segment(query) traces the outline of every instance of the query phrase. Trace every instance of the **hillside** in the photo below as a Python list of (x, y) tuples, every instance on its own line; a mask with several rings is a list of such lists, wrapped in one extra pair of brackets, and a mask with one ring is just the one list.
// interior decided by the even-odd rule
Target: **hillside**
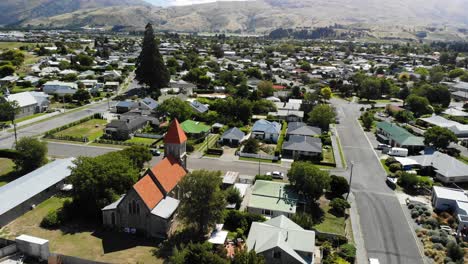
[(93, 8), (100, 8), (112, 6), (148, 6), (149, 4), (141, 0), (2, 0), (0, 3), (0, 25), (5, 24), (16, 24), (20, 22), (25, 22), (30, 19), (50, 17), (62, 14), (69, 13), (79, 10)]
[[(314, 27), (338, 24), (345, 25), (358, 25), (362, 28), (380, 28), (394, 32), (416, 31), (423, 27), (432, 26), (458, 28), (464, 28), (468, 26), (468, 17), (465, 10), (468, 0), (411, 0), (395, 0), (391, 1), (377, 0), (262, 0), (239, 2), (222, 2), (185, 6), (177, 6), (164, 8), (144, 6), (129, 0), (112, 1), (108, 0), (92, 1), (80, 0), (81, 6), (77, 11), (53, 16), (40, 16), (38, 11), (31, 19), (22, 21), (22, 25), (40, 25), (53, 27), (82, 26), (105, 26), (122, 25), (141, 29), (147, 21), (154, 22), (156, 28), (164, 30), (211, 32), (250, 32), (263, 33), (279, 27), (291, 28), (298, 27)], [(111, 7), (97, 8), (90, 3), (97, 5), (103, 2), (121, 2), (131, 6), (116, 9)], [(63, 2), (77, 2), (70, 0)]]

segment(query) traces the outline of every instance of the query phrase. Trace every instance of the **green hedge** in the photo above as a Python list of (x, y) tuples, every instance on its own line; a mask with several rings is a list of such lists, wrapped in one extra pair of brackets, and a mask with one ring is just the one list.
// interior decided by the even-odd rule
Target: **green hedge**
[(99, 138), (95, 140), (94, 143), (106, 144), (117, 145), (130, 146), (139, 145), (144, 146), (148, 146), (148, 144), (140, 143), (127, 142), (123, 141), (119, 141), (108, 139), (103, 139)]
[(222, 155), (224, 153), (223, 149), (219, 148), (208, 148), (206, 152), (207, 154), (216, 155)]
[(85, 142), (83, 143), (89, 142), (89, 138), (87, 137), (72, 136), (64, 135), (60, 135), (50, 134), (52, 135), (47, 135), (46, 138), (51, 139), (64, 140), (68, 141)]
[(6, 158), (14, 160), (15, 159), (19, 158), (22, 155), (18, 151), (10, 149), (0, 149), (0, 157), (2, 158)]

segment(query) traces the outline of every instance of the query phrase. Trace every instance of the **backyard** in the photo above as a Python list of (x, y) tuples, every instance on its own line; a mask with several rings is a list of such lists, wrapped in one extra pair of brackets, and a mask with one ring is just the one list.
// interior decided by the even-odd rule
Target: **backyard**
[(108, 121), (102, 119), (93, 119), (77, 125), (58, 132), (54, 134), (54, 136), (63, 137), (88, 137), (89, 141), (93, 141), (97, 138), (103, 136), (103, 130)]
[(43, 229), (39, 225), (44, 216), (50, 211), (61, 207), (67, 198), (52, 197), (39, 205), (33, 210), (25, 214), (2, 229), (0, 229), (0, 236), (12, 239), (21, 234), (27, 234), (49, 240), (49, 245), (52, 252), (103, 262), (114, 263), (163, 263), (163, 260), (155, 258), (152, 253), (156, 242), (142, 238), (121, 233), (101, 230), (92, 225), (88, 225), (80, 223), (69, 223), (56, 230)]
[(344, 217), (340, 217), (336, 216), (330, 212), (329, 200), (323, 198), (319, 201), (320, 203), (320, 207), (323, 211), (324, 215), (323, 214), (323, 219), (321, 223), (314, 226), (318, 231), (337, 234), (344, 236), (345, 236), (346, 218)]

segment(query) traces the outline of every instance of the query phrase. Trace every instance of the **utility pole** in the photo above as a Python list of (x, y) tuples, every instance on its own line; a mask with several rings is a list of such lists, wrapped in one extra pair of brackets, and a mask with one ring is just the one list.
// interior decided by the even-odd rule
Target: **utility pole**
[(351, 161), (351, 168), (350, 168), (351, 170), (350, 175), (349, 188), (346, 198), (347, 201), (351, 190), (351, 186), (353, 173), (354, 161)]

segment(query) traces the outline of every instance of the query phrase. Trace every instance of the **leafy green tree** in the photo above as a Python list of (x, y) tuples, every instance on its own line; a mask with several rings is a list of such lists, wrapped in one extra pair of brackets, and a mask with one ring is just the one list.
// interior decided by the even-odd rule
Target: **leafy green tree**
[(363, 113), (360, 118), (366, 131), (370, 131), (370, 130), (372, 127), (373, 121), (374, 123), (374, 118), (371, 112), (366, 111), (366, 112)]
[(448, 73), (448, 77), (452, 79), (462, 76), (465, 72), (463, 69), (459, 68), (456, 68), (452, 70)]
[(311, 66), (309, 62), (305, 61), (302, 61), (300, 64), (300, 68), (305, 71), (309, 71), (311, 70)]
[[(222, 220), (223, 216), (223, 211), (226, 205), (226, 201), (224, 193), (220, 188), (221, 182), (221, 172), (217, 171), (195, 170), (182, 179), (179, 185), (183, 194), (180, 204), (179, 211), (180, 218), (187, 223), (193, 225), (200, 236), (205, 235), (210, 227)], [(192, 262), (195, 263), (204, 263), (202, 262)]]
[(456, 63), (456, 59), (458, 55), (457, 53), (450, 53), (444, 52), (440, 55), (439, 59), (439, 63), (442, 65), (455, 65)]
[(424, 97), (413, 94), (411, 94), (406, 98), (405, 103), (415, 115), (416, 116), (418, 117), (425, 114), (429, 114), (432, 113), (428, 99)]
[(146, 146), (135, 145), (125, 149), (121, 151), (121, 153), (128, 157), (133, 163), (134, 166), (139, 169), (142, 169), (145, 163), (148, 162), (152, 159), (152, 155), (149, 148)]
[(232, 186), (227, 189), (226, 190), (226, 200), (228, 204), (235, 204), (238, 206), (242, 202), (242, 198), (238, 189)]
[(259, 68), (257, 67), (250, 67), (252, 68), (248, 68), (246, 71), (247, 76), (252, 77), (259, 79), (262, 79), (263, 77), (261, 72)]
[(345, 178), (341, 176), (331, 175), (330, 178), (330, 190), (333, 194), (334, 196), (339, 197), (348, 192), (350, 187), (348, 182)]
[(13, 65), (17, 67), (21, 66), (24, 62), (25, 58), (25, 54), (21, 51), (17, 50), (11, 50), (11, 49), (7, 51), (0, 54), (0, 60), (6, 61), (10, 61)]
[(32, 171), (38, 168), (47, 163), (47, 156), (48, 150), (46, 142), (42, 142), (35, 138), (29, 137), (24, 137), (18, 140), (15, 146), (15, 150), (20, 154), (18, 158), (14, 160), (17, 169), (23, 173), (27, 173)]
[(403, 172), (401, 176), (398, 179), (398, 184), (403, 187), (403, 188), (408, 190), (412, 190), (415, 188), (417, 188), (419, 181), (418, 176), (414, 174)]
[(193, 111), (191, 107), (187, 103), (176, 97), (174, 97), (164, 101), (156, 110), (159, 115), (166, 115), (170, 117), (172, 119), (176, 118), (181, 122), (191, 118), (193, 114)]
[(464, 73), (461, 77), (460, 75), (460, 80), (464, 82), (468, 82), (468, 72)]
[(77, 209), (77, 214), (97, 219), (99, 218), (101, 208), (115, 201), (123, 194), (131, 188), (138, 178), (139, 170), (134, 164), (130, 158), (121, 152), (112, 152), (110, 153), (96, 157), (79, 157), (74, 161), (75, 167), (71, 169), (71, 174), (69, 178), (70, 182), (73, 186), (72, 196), (74, 205)]
[(339, 256), (352, 263), (354, 263), (354, 262), (356, 255), (356, 250), (355, 245), (347, 243), (349, 244), (344, 244), (339, 247), (338, 254)]
[(223, 50), (221, 45), (217, 44), (215, 44), (211, 46), (212, 53), (216, 58), (220, 58), (224, 57), (224, 50)]
[(258, 153), (259, 149), (259, 144), (258, 140), (252, 137), (245, 141), (244, 148), (243, 147), (243, 152), (250, 153)]
[(316, 201), (318, 199), (323, 195), (323, 191), (329, 188), (330, 179), (329, 172), (321, 170), (309, 162), (299, 162), (295, 161), (297, 162), (292, 163), (291, 168), (288, 172), (288, 177), (292, 186), (299, 192), (303, 194), (306, 198), (312, 201)]
[(291, 220), (303, 228), (308, 230), (312, 229), (315, 223), (310, 214), (302, 212), (296, 212), (291, 218)]
[(439, 149), (443, 149), (447, 148), (451, 141), (452, 142), (457, 142), (458, 140), (457, 136), (450, 130), (449, 129), (437, 126), (435, 126), (426, 130), (424, 134), (424, 143), (427, 145), (431, 145)]
[(144, 84), (148, 86), (150, 91), (156, 96), (160, 96), (160, 89), (166, 87), (170, 80), (170, 75), (168, 69), (167, 69), (162, 56), (159, 51), (158, 42), (155, 38), (154, 31), (151, 23), (148, 23), (145, 28), (144, 39), (143, 38), (142, 50), (136, 62), (136, 78), (140, 84)]
[(395, 114), (395, 119), (399, 122), (406, 123), (412, 120), (414, 120), (414, 116), (412, 112), (411, 111), (403, 110), (405, 111), (400, 111)]
[(7, 65), (0, 66), (0, 78), (2, 78), (8, 76), (13, 75), (15, 71), (15, 68), (11, 65), (7, 64)]
[(426, 84), (421, 86), (420, 86), (413, 89), (412, 93), (422, 97), (426, 97), (432, 105), (440, 105), (445, 108), (449, 106), (451, 99), (451, 94), (447, 86), (445, 85), (430, 85)]
[(328, 130), (331, 123), (335, 122), (336, 114), (334, 109), (332, 106), (325, 104), (321, 104), (316, 106), (315, 106), (312, 111), (308, 114), (309, 118), (308, 121), (312, 123), (314, 125), (316, 125), (325, 130)]
[(263, 255), (258, 254), (253, 250), (251, 250), (247, 252), (247, 250), (239, 250), (241, 251), (237, 251), (231, 263), (234, 264), (266, 264), (265, 259), (264, 259)]
[(195, 243), (191, 242), (187, 245), (182, 247), (180, 250), (176, 248), (173, 254), (169, 259), (170, 263), (177, 264), (199, 263), (222, 264), (226, 264), (229, 262), (223, 258), (219, 255), (213, 252), (212, 248), (212, 244), (208, 242), (203, 243)]
[(326, 100), (330, 100), (332, 93), (331, 88), (329, 87), (325, 87), (323, 88), (322, 88), (320, 92), (322, 97)]
[(379, 98), (381, 94), (380, 89), (380, 81), (376, 78), (374, 78), (366, 77), (360, 84), (358, 92), (358, 96), (361, 98), (364, 98), (368, 100), (374, 99), (378, 99)]
[(334, 198), (330, 203), (330, 205), (333, 210), (337, 215), (342, 216), (344, 215), (346, 209), (350, 208), (350, 204), (345, 200), (341, 198)]
[(83, 102), (91, 99), (91, 95), (90, 94), (87, 90), (83, 89), (78, 89), (72, 96), (74, 100), (76, 100), (81, 103)]
[(270, 81), (261, 81), (258, 85), (258, 90), (261, 96), (264, 97), (272, 96), (274, 92), (273, 85), (274, 84)]
[(77, 55), (77, 60), (80, 64), (82, 66), (88, 67), (93, 65), (94, 62), (94, 58), (90, 56), (83, 53), (79, 53), (81, 54)]

